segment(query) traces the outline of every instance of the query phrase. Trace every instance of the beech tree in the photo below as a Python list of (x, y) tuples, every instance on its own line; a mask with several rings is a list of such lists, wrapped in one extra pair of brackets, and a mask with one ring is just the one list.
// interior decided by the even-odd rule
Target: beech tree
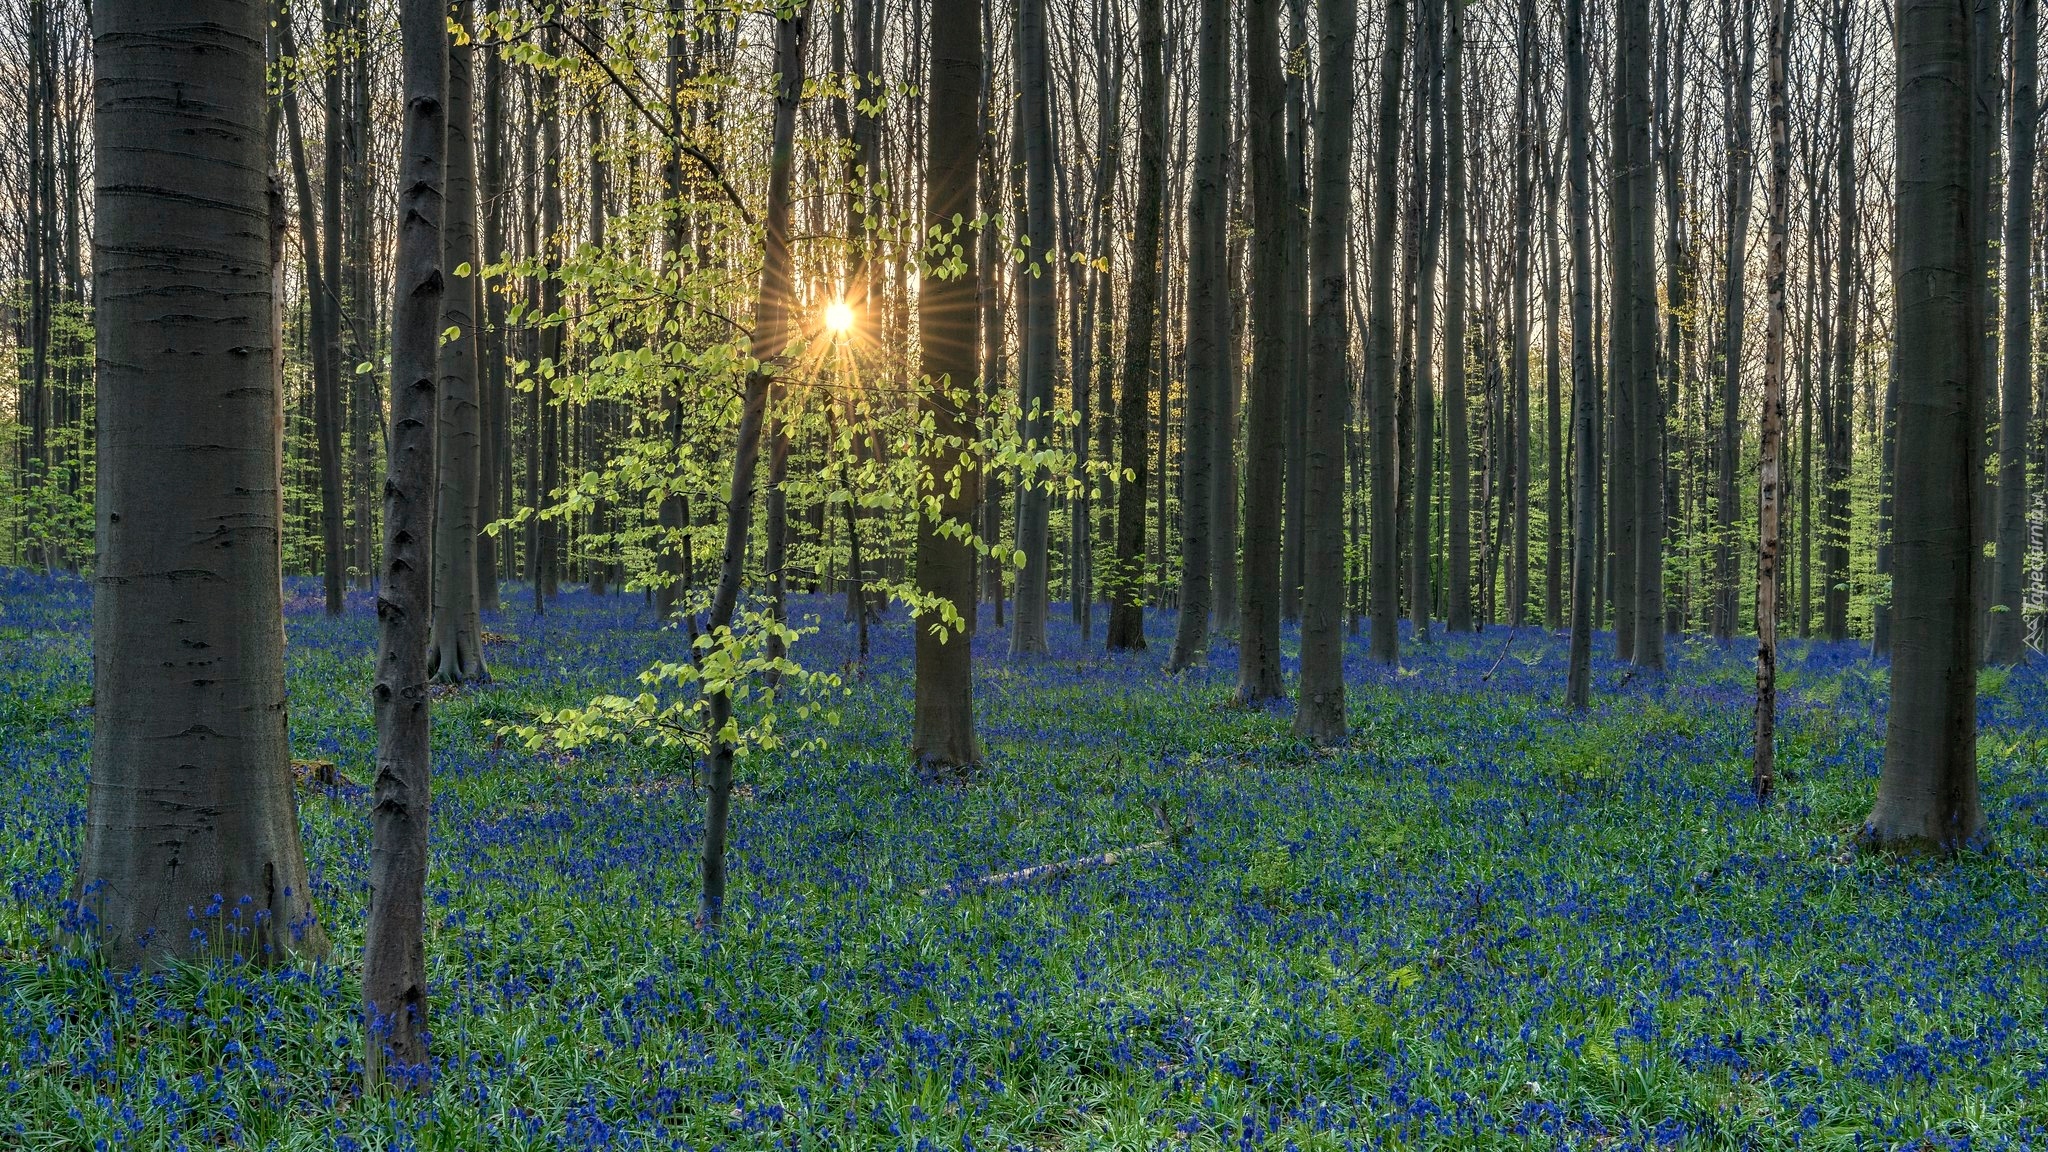
[(1901, 451), (1896, 462), (1892, 692), (1877, 799), (1861, 834), (1870, 846), (1953, 852), (1971, 843), (1983, 827), (1976, 779), (1977, 662), (1982, 615), (1977, 597), (1982, 488), (1983, 298), (1973, 278), (1983, 204), (1971, 169), (1984, 162), (1983, 142), (1973, 124), (1979, 81), (1976, 65), (1980, 30), (1967, 0), (1901, 0), (1897, 25), (1897, 321), (1898, 331), (1914, 335), (1898, 345), (1900, 427), (1911, 430), (1914, 451)]
[[(920, 401), (931, 414), (929, 437), (921, 449), (933, 489), (917, 520), (916, 573), (920, 593), (948, 601), (961, 619), (975, 612), (973, 544), (946, 531), (947, 522), (967, 522), (980, 499), (978, 473), (965, 462), (962, 446), (971, 431), (966, 404), (976, 377), (976, 297), (978, 276), (964, 222), (972, 218), (980, 141), (976, 110), (983, 69), (981, 0), (934, 0), (928, 110), (929, 156), (925, 187), (924, 273), (919, 290), (920, 372), (925, 380)], [(971, 653), (966, 635), (942, 621), (920, 619), (916, 626), (914, 728), (910, 750), (922, 776), (951, 777), (973, 770), (982, 758), (974, 727)]]
[(383, 516), (383, 560), (378, 597), (379, 642), (372, 700), (377, 732), (376, 765), (371, 813), (370, 892), (363, 969), (365, 1082), (373, 1090), (392, 1079), (402, 1086), (422, 1089), (429, 1074), (424, 929), (430, 810), (430, 704), (427, 657), (430, 620), (440, 327), (444, 291), (443, 238), (449, 47), (447, 8), (437, 0), (404, 0), (401, 8), (403, 120), (398, 212), (400, 218), (392, 302), (391, 407)]
[(99, 0), (93, 12), (96, 237), (93, 248), (98, 406), (92, 773), (73, 897), (81, 927), (114, 967), (234, 954), (265, 964), (325, 951), (325, 937), (314, 920), (288, 762), (280, 585), (280, 404), (270, 356), (274, 296), (270, 265), (269, 143), (265, 93), (267, 3), (257, 0), (167, 6), (150, 0)]
[[(1310, 227), (1311, 336), (1308, 360), (1304, 578), (1301, 669), (1295, 725), (1297, 736), (1323, 745), (1341, 742), (1347, 733), (1343, 668), (1344, 571), (1343, 567), (1344, 435), (1349, 410), (1348, 336), (1346, 312), (1354, 92), (1353, 79), (1357, 17), (1355, 0), (1318, 0), (1318, 96), (1313, 211)], [(1392, 47), (1382, 75), (1380, 161), (1390, 182), (1398, 140), (1400, 53)], [(1392, 0), (1389, 8), (1390, 46), (1405, 34), (1405, 0)]]

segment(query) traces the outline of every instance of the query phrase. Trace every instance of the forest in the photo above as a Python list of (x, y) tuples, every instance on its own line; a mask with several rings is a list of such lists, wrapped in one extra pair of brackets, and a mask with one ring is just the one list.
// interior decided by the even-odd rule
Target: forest
[(2048, 317), (2048, 173), (2038, 161), (2038, 0), (0, 0), (0, 409), (0, 1145), (10, 1149), (1471, 1149), (2048, 1149)]

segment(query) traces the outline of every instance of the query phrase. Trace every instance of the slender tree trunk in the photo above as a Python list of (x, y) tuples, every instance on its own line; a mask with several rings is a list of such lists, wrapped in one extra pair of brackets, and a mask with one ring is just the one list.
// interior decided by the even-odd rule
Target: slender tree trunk
[(384, 490), (384, 558), (378, 595), (379, 645), (372, 697), (377, 730), (376, 773), (371, 817), (370, 889), (363, 962), (366, 1085), (373, 1090), (388, 1081), (423, 1091), (429, 1077), (424, 939), (430, 817), (430, 705), (427, 658), (432, 573), (438, 365), (444, 283), (443, 230), (449, 51), (446, 6), (437, 0), (402, 0), (401, 17), (404, 111), (399, 178), (398, 231), (392, 311), (392, 408), (388, 434), (389, 464)]
[(1280, 0), (1247, 0), (1245, 47), (1247, 83), (1247, 162), (1254, 240), (1249, 308), (1252, 340), (1252, 365), (1246, 392), (1245, 480), (1241, 521), (1242, 538), (1239, 654), (1234, 698), (1241, 704), (1261, 704), (1285, 693), (1280, 661), (1281, 571), (1287, 330), (1283, 287), (1290, 257), (1286, 250), (1284, 216), (1289, 209), (1284, 167), (1284, 92), (1277, 20)]
[(1285, 511), (1282, 542), (1281, 609), (1283, 621), (1300, 620), (1306, 525), (1307, 353), (1309, 322), (1307, 239), (1304, 222), (1310, 209), (1307, 167), (1309, 117), (1307, 112), (1308, 0), (1287, 0), (1289, 33), (1285, 79), (1285, 156), (1288, 209), (1281, 221), (1289, 263), (1283, 287), (1288, 328), (1286, 351)]
[(1849, 602), (1849, 478), (1852, 423), (1851, 412), (1856, 342), (1855, 290), (1857, 271), (1857, 189), (1855, 179), (1854, 78), (1851, 72), (1848, 44), (1851, 4), (1846, 0), (1837, 5), (1832, 33), (1837, 74), (1836, 109), (1836, 191), (1838, 199), (1832, 371), (1825, 374), (1823, 493), (1823, 629), (1826, 640), (1837, 643), (1847, 638)]
[[(280, 82), (286, 134), (294, 185), (308, 301), (309, 341), (313, 370), (315, 439), (321, 503), (322, 564), (325, 613), (336, 617), (344, 611), (345, 542), (345, 509), (343, 500), (336, 349), (329, 336), (333, 315), (329, 302), (322, 242), (303, 141), (302, 122), (295, 84), (288, 77)], [(304, 66), (296, 44), (289, 5), (279, 0), (273, 11), (282, 55), (291, 61), (294, 72)], [(335, 182), (332, 168), (324, 176), (329, 185)]]
[[(971, 260), (956, 274), (923, 276), (918, 299), (921, 362), (935, 437), (926, 447), (923, 465), (935, 476), (961, 475), (957, 486), (938, 485), (938, 521), (930, 513), (919, 514), (916, 546), (917, 578), (920, 592), (947, 600), (962, 617), (974, 610), (973, 547), (941, 529), (966, 522), (979, 502), (979, 476), (962, 457), (957, 439), (969, 434), (968, 403), (976, 370), (975, 303), (978, 275)], [(930, 148), (924, 204), (927, 227), (946, 237), (929, 252), (934, 267), (948, 265), (953, 244), (964, 254), (971, 249), (952, 221), (972, 216), (977, 155), (987, 138), (978, 131), (977, 100), (983, 67), (981, 0), (933, 0), (928, 134)], [(982, 759), (974, 729), (971, 652), (964, 634), (940, 620), (918, 619), (915, 643), (915, 726), (910, 749), (921, 776), (950, 778), (971, 771)]]
[(2003, 255), (2005, 261), (2004, 392), (1999, 427), (1998, 533), (1994, 599), (1990, 609), (1986, 661), (1992, 664), (2018, 664), (2026, 655), (2026, 627), (2023, 596), (2027, 558), (2028, 469), (2026, 460), (2032, 423), (2032, 231), (2030, 212), (2035, 191), (2036, 77), (2038, 14), (2036, 0), (2012, 0), (2008, 126), (2009, 169), (2007, 173)]
[(1980, 613), (1976, 600), (1981, 453), (1983, 297), (1973, 279), (1983, 206), (1972, 171), (1988, 150), (1973, 126), (1978, 32), (1968, 0), (1901, 0), (1897, 25), (1898, 122), (1897, 126), (1898, 224), (1897, 332), (1913, 334), (1899, 343), (1901, 428), (1911, 428), (1914, 451), (1900, 451), (1897, 466), (1892, 695), (1877, 799), (1861, 834), (1874, 847), (1954, 852), (1975, 840), (1983, 825), (1977, 786), (1976, 724)]
[[(796, 118), (804, 83), (804, 55), (809, 5), (801, 4), (790, 14), (776, 20), (775, 89), (767, 196), (763, 212), (764, 252), (750, 352), (756, 365), (746, 378), (734, 451), (719, 576), (707, 620), (707, 631), (714, 636), (731, 628), (744, 578), (753, 516), (755, 478), (770, 392), (788, 346), (793, 290), (791, 214)], [(710, 692), (705, 831), (701, 851), (703, 885), (700, 915), (706, 932), (716, 932), (722, 925), (726, 885), (725, 857), (735, 748), (723, 734), (732, 717), (733, 702), (730, 688)]]
[(1464, 4), (1449, 3), (1445, 61), (1445, 120), (1447, 160), (1448, 256), (1445, 327), (1444, 418), (1448, 458), (1447, 600), (1446, 625), (1451, 632), (1472, 631), (1470, 528), (1470, 467), (1466, 319), (1468, 242), (1463, 83)]
[[(1740, 572), (1737, 519), (1737, 470), (1741, 453), (1740, 410), (1744, 333), (1746, 322), (1746, 265), (1753, 186), (1752, 82), (1754, 73), (1754, 0), (1740, 0), (1740, 31), (1730, 28), (1730, 35), (1739, 36), (1739, 62), (1732, 91), (1728, 127), (1728, 233), (1726, 237), (1722, 365), (1717, 472), (1716, 606), (1712, 625), (1715, 638), (1727, 642), (1740, 628), (1739, 594)], [(1738, 46), (1724, 44), (1724, 57), (1736, 61)]]
[[(446, 193), (443, 266), (453, 276), (444, 289), (442, 331), (457, 333), (441, 347), (438, 403), (431, 632), (426, 660), (429, 679), (450, 684), (487, 682), (490, 678), (483, 651), (477, 579), (478, 510), (483, 482), (476, 309), (481, 263), (477, 247), (471, 51), (465, 32), (461, 42), (450, 42), (447, 70)], [(465, 31), (470, 26), (471, 0), (453, 0), (452, 17)]]
[[(503, 519), (509, 503), (500, 480), (509, 474), (509, 396), (504, 382), (507, 356), (507, 328), (503, 289), (493, 290), (488, 280), (478, 279), (476, 291), (483, 310), (479, 346), (480, 432), (478, 526), (485, 529)], [(504, 54), (494, 47), (484, 50), (481, 160), (478, 164), (478, 193), (482, 209), (482, 263), (494, 263), (506, 257)], [(485, 532), (478, 537), (475, 563), (480, 611), (495, 612), (501, 609), (500, 579), (511, 559), (510, 537)], [(500, 0), (485, 0), (486, 20), (496, 17)]]
[(1219, 446), (1228, 450), (1228, 441), (1211, 433), (1219, 423), (1228, 373), (1226, 360), (1231, 350), (1226, 242), (1227, 205), (1224, 170), (1230, 90), (1229, 71), (1230, 6), (1226, 0), (1203, 0), (1198, 34), (1195, 166), (1188, 202), (1188, 297), (1186, 309), (1187, 412), (1186, 458), (1182, 471), (1182, 529), (1179, 609), (1173, 649), (1166, 668), (1171, 672), (1186, 668), (1206, 657), (1215, 552), (1212, 536), (1212, 490)]
[(260, 0), (216, 3), (203, 14), (149, 0), (100, 0), (93, 8), (93, 66), (98, 82), (128, 97), (95, 104), (94, 292), (97, 375), (97, 552), (92, 629), (95, 696), (91, 782), (72, 896), (110, 967), (235, 954), (266, 965), (326, 950), (310, 895), (288, 760), (280, 584), (280, 405), (273, 376), (265, 37), (270, 8)]
[(1775, 788), (1776, 671), (1780, 548), (1782, 513), (1782, 439), (1785, 421), (1787, 247), (1789, 243), (1790, 160), (1787, 66), (1789, 34), (1787, 0), (1768, 0), (1768, 117), (1770, 149), (1766, 283), (1767, 299), (1764, 388), (1759, 460), (1759, 531), (1756, 608), (1759, 635), (1752, 777), (1752, 791), (1760, 803), (1769, 799)]
[(1596, 604), (1599, 455), (1595, 444), (1599, 411), (1598, 392), (1594, 384), (1589, 86), (1584, 45), (1584, 0), (1565, 0), (1566, 127), (1572, 270), (1572, 390), (1575, 463), (1572, 615), (1568, 659), (1567, 705), (1580, 713), (1589, 707), (1591, 648)]
[[(1417, 193), (1424, 202), (1416, 293), (1415, 454), (1413, 481), (1409, 616), (1415, 642), (1428, 643), (1432, 607), (1432, 555), (1436, 434), (1436, 286), (1444, 203), (1444, 154), (1443, 0), (1424, 0), (1416, 66)], [(1462, 350), (1447, 347), (1446, 364), (1454, 363)]]
[(1373, 509), (1371, 541), (1372, 627), (1370, 640), (1372, 658), (1390, 666), (1399, 662), (1398, 564), (1396, 523), (1397, 451), (1395, 420), (1395, 350), (1393, 274), (1400, 126), (1400, 79), (1407, 32), (1407, 0), (1388, 0), (1376, 136), (1375, 184), (1367, 356), (1371, 408)]
[(1117, 567), (1107, 639), (1109, 650), (1142, 650), (1146, 645), (1143, 629), (1145, 512), (1148, 477), (1147, 400), (1155, 350), (1160, 278), (1160, 255), (1165, 173), (1165, 82), (1162, 57), (1164, 34), (1163, 0), (1138, 0), (1140, 63), (1139, 180), (1121, 391), (1119, 399), (1120, 465), (1125, 475), (1118, 488)]
[[(1020, 269), (1019, 286), (1022, 303), (1020, 398), (1023, 406), (1022, 438), (1038, 451), (1052, 446), (1053, 387), (1058, 355), (1058, 315), (1054, 289), (1060, 275), (1053, 216), (1053, 168), (1055, 161), (1051, 117), (1047, 0), (1020, 0), (1016, 50), (1019, 118), (1024, 167), (1026, 264)], [(1033, 470), (1020, 474), (1016, 505), (1016, 544), (1024, 561), (1017, 577), (1015, 612), (1010, 633), (1013, 656), (1046, 653), (1046, 624), (1050, 606), (1049, 551), (1050, 478)]]
[(1616, 658), (1632, 661), (1636, 651), (1638, 582), (1637, 577), (1637, 403), (1639, 392), (1634, 373), (1635, 358), (1633, 313), (1635, 296), (1634, 209), (1630, 173), (1635, 163), (1632, 141), (1633, 102), (1629, 97), (1632, 75), (1639, 65), (1631, 49), (1641, 47), (1631, 37), (1635, 7), (1641, 0), (1616, 0), (1614, 6), (1615, 52), (1610, 121), (1609, 212), (1611, 267), (1608, 321), (1611, 434), (1608, 440), (1611, 572)]
[(1528, 603), (1529, 404), (1530, 306), (1534, 188), (1532, 168), (1539, 146), (1534, 136), (1534, 104), (1537, 97), (1535, 0), (1519, 0), (1520, 16), (1517, 21), (1518, 92), (1513, 170), (1514, 182), (1510, 356), (1505, 498), (1512, 523), (1508, 545), (1507, 622), (1517, 629), (1525, 623)]
[[(1356, 0), (1319, 0), (1317, 140), (1309, 257), (1312, 316), (1308, 366), (1303, 623), (1295, 734), (1323, 746), (1341, 742), (1347, 735), (1342, 657), (1344, 632), (1344, 436), (1349, 420), (1348, 329), (1346, 323), (1350, 189), (1354, 126), (1354, 68), (1357, 15)], [(1397, 179), (1400, 52), (1392, 48), (1382, 74), (1380, 177), (1390, 185)], [(1405, 33), (1405, 0), (1392, 0), (1390, 45)]]
[(1630, 291), (1627, 298), (1630, 333), (1629, 385), (1634, 393), (1634, 478), (1636, 563), (1634, 661), (1640, 669), (1661, 673), (1664, 665), (1664, 620), (1663, 555), (1664, 516), (1663, 393), (1657, 365), (1658, 309), (1655, 278), (1654, 159), (1651, 143), (1649, 90), (1650, 20), (1648, 0), (1619, 0), (1628, 25), (1622, 56), (1629, 58), (1624, 85), (1628, 168)]

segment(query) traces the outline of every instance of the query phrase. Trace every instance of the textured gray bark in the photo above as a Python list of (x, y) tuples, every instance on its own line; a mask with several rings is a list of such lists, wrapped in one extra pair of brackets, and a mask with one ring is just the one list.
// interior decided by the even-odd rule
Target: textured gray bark
[(1227, 385), (1230, 325), (1225, 226), (1228, 208), (1224, 184), (1224, 163), (1230, 95), (1228, 62), (1230, 7), (1226, 0), (1203, 0), (1197, 54), (1196, 136), (1193, 179), (1188, 196), (1188, 292), (1186, 310), (1186, 456), (1182, 471), (1182, 525), (1179, 612), (1168, 672), (1186, 668), (1206, 657), (1212, 590), (1212, 489), (1220, 438), (1214, 435)]
[(378, 593), (379, 644), (372, 698), (377, 734), (363, 974), (365, 1083), (372, 1090), (389, 1081), (419, 1091), (428, 1079), (427, 994), (424, 953), (424, 902), (430, 819), (430, 702), (426, 661), (430, 619), (439, 344), (444, 287), (442, 260), (449, 39), (446, 7), (437, 0), (403, 0), (401, 8), (403, 117), (391, 337), (391, 406), (384, 502), (383, 558)]
[(94, 6), (96, 244), (93, 257), (98, 401), (97, 557), (92, 631), (95, 698), (91, 786), (73, 896), (85, 929), (113, 967), (234, 953), (263, 964), (325, 950), (313, 916), (288, 763), (280, 586), (280, 401), (272, 374), (269, 161), (264, 84), (268, 5), (259, 0), (168, 6), (142, 0), (103, 0)]
[[(975, 165), (984, 137), (978, 130), (976, 106), (983, 66), (981, 0), (933, 0), (928, 145), (924, 211), (926, 226), (950, 234), (955, 216), (971, 216), (976, 184)], [(924, 465), (944, 476), (962, 465), (956, 449), (944, 448), (945, 438), (967, 433), (967, 415), (955, 397), (967, 395), (976, 373), (975, 303), (978, 279), (968, 236), (954, 237), (965, 266), (958, 275), (922, 277), (918, 300), (921, 369), (931, 393), (922, 399), (933, 415), (938, 447)], [(971, 654), (965, 635), (943, 636), (922, 623), (916, 628), (914, 732), (910, 749), (921, 775), (955, 776), (979, 765), (981, 755), (974, 727)], [(975, 611), (973, 547), (939, 531), (941, 525), (922, 515), (918, 519), (916, 576), (921, 592), (949, 599), (963, 616)], [(939, 514), (965, 523), (980, 499), (978, 472), (967, 470), (957, 489), (939, 486)], [(950, 247), (931, 255), (943, 264)]]
[(1166, 96), (1163, 63), (1164, 20), (1162, 0), (1139, 0), (1140, 95), (1139, 100), (1139, 175), (1121, 385), (1118, 405), (1119, 463), (1125, 474), (1118, 488), (1116, 543), (1117, 569), (1107, 636), (1109, 650), (1141, 650), (1147, 646), (1143, 629), (1144, 583), (1144, 536), (1148, 471), (1148, 399), (1160, 298), (1160, 253), (1164, 209)]
[[(471, 46), (451, 41), (447, 68), (446, 197), (442, 263), (450, 277), (443, 296), (442, 330), (459, 333), (441, 348), (437, 427), (432, 610), (427, 666), (429, 679), (447, 684), (482, 683), (490, 679), (482, 646), (477, 551), (483, 478), (477, 316), (481, 263), (477, 246)], [(470, 0), (454, 0), (451, 17), (468, 29), (471, 12)]]
[(1649, 92), (1650, 16), (1648, 0), (1620, 0), (1628, 23), (1624, 93), (1627, 116), (1629, 231), (1628, 257), (1632, 263), (1627, 304), (1630, 333), (1629, 381), (1634, 393), (1634, 496), (1636, 504), (1636, 586), (1634, 663), (1646, 671), (1662, 671), (1664, 664), (1664, 602), (1663, 581), (1664, 511), (1663, 394), (1658, 366), (1658, 309), (1655, 260), (1655, 171), (1651, 137), (1651, 109)]
[[(1346, 322), (1351, 171), (1354, 136), (1356, 0), (1318, 0), (1317, 140), (1314, 164), (1315, 191), (1309, 234), (1311, 333), (1308, 360), (1301, 663), (1294, 731), (1302, 739), (1325, 745), (1340, 743), (1347, 735), (1343, 671), (1344, 609), (1345, 431), (1349, 421), (1348, 329)], [(1391, 0), (1388, 60), (1382, 74), (1380, 177), (1390, 184), (1397, 179), (1400, 45), (1405, 36), (1405, 0)]]
[(1898, 453), (1897, 465), (1892, 692), (1877, 799), (1861, 835), (1877, 847), (1953, 851), (1975, 840), (1983, 825), (1977, 786), (1975, 666), (1983, 617), (1976, 597), (1981, 492), (1982, 300), (1972, 277), (1983, 202), (1971, 171), (1984, 157), (1971, 125), (1977, 92), (1975, 28), (1969, 0), (1901, 0), (1897, 31), (1897, 331), (1915, 335), (1899, 344), (1899, 423), (1912, 431), (1914, 451)]
[[(1024, 166), (1026, 263), (1020, 271), (1019, 293), (1022, 298), (1020, 397), (1023, 409), (1022, 438), (1039, 448), (1052, 447), (1053, 388), (1058, 358), (1058, 316), (1054, 290), (1061, 272), (1053, 220), (1053, 168), (1055, 161), (1051, 119), (1047, 0), (1019, 0), (1016, 53), (1018, 112)], [(1025, 562), (1017, 574), (1010, 649), (1013, 656), (1046, 653), (1046, 624), (1049, 611), (1049, 517), (1051, 498), (1044, 475), (1020, 475), (1016, 504), (1016, 544)]]
[(1575, 711), (1584, 711), (1590, 703), (1590, 662), (1596, 600), (1598, 491), (1600, 468), (1596, 443), (1599, 406), (1594, 374), (1591, 237), (1589, 87), (1584, 45), (1584, 0), (1566, 0), (1564, 39), (1566, 74), (1566, 115), (1567, 171), (1572, 269), (1572, 401), (1575, 462), (1573, 568), (1566, 705)]
[[(1616, 659), (1631, 660), (1635, 655), (1637, 586), (1636, 415), (1637, 390), (1634, 377), (1633, 282), (1636, 268), (1632, 253), (1634, 203), (1627, 174), (1633, 163), (1628, 127), (1633, 104), (1625, 98), (1627, 74), (1635, 68), (1627, 51), (1618, 49), (1609, 120), (1608, 210), (1610, 263), (1608, 324), (1609, 352), (1608, 374), (1611, 421), (1606, 443), (1609, 468), (1610, 572)], [(1614, 45), (1628, 45), (1633, 0), (1618, 0), (1614, 5)]]
[(1371, 405), (1372, 527), (1370, 545), (1371, 617), (1370, 651), (1374, 659), (1389, 665), (1399, 663), (1399, 577), (1396, 520), (1398, 461), (1395, 422), (1395, 321), (1393, 256), (1397, 222), (1400, 80), (1407, 33), (1407, 0), (1389, 0), (1386, 10), (1387, 28), (1381, 68), (1374, 179), (1375, 183), (1367, 344), (1367, 382)]
[(1507, 551), (1507, 621), (1517, 629), (1525, 623), (1528, 603), (1529, 404), (1530, 304), (1534, 202), (1533, 164), (1539, 147), (1534, 134), (1534, 104), (1537, 97), (1536, 24), (1534, 0), (1519, 0), (1520, 15), (1515, 24), (1518, 71), (1515, 140), (1513, 165), (1511, 328), (1505, 492), (1510, 523), (1503, 526), (1510, 535)]
[[(1414, 639), (1419, 643), (1428, 643), (1432, 609), (1433, 509), (1436, 436), (1435, 391), (1437, 387), (1436, 324), (1436, 287), (1444, 207), (1444, 70), (1443, 66), (1444, 0), (1424, 0), (1419, 29), (1415, 101), (1418, 142), (1417, 193), (1425, 202), (1420, 232), (1416, 303), (1415, 433), (1410, 564), (1409, 616)], [(1462, 350), (1447, 346), (1445, 363), (1454, 363)]]
[(1446, 627), (1452, 632), (1470, 632), (1474, 625), (1471, 600), (1470, 453), (1468, 429), (1466, 319), (1468, 243), (1463, 80), (1464, 4), (1449, 3), (1445, 59), (1445, 121), (1447, 164), (1447, 267), (1445, 328), (1444, 419), (1448, 460), (1446, 610)]
[(2010, 97), (2007, 103), (2009, 163), (2004, 228), (2005, 296), (2003, 404), (1999, 421), (1996, 566), (1985, 661), (1992, 664), (2017, 664), (2026, 657), (2026, 632), (2023, 596), (2028, 546), (2027, 449), (2032, 426), (2033, 350), (2031, 218), (2037, 131), (2036, 78), (2038, 11), (2036, 0), (2011, 0)]
[(1289, 210), (1283, 163), (1284, 145), (1283, 77), (1278, 32), (1279, 0), (1247, 0), (1245, 22), (1247, 164), (1253, 228), (1250, 310), (1252, 364), (1247, 383), (1238, 657), (1235, 698), (1242, 705), (1279, 699), (1285, 691), (1280, 662), (1280, 566), (1287, 329), (1282, 288), (1290, 260), (1284, 246), (1284, 214)]
[(1298, 621), (1301, 613), (1302, 579), (1306, 535), (1307, 347), (1310, 336), (1306, 218), (1309, 212), (1308, 161), (1307, 61), (1310, 51), (1306, 20), (1309, 0), (1288, 0), (1288, 33), (1285, 78), (1285, 187), (1289, 198), (1287, 210), (1281, 219), (1282, 246), (1289, 263), (1281, 288), (1287, 320), (1286, 341), (1285, 507), (1281, 561), (1281, 613), (1284, 621)]
[(1836, 70), (1835, 188), (1837, 203), (1832, 349), (1823, 372), (1821, 403), (1824, 446), (1823, 477), (1823, 634), (1828, 641), (1839, 642), (1847, 638), (1849, 605), (1850, 459), (1853, 426), (1851, 416), (1856, 340), (1855, 290), (1857, 281), (1857, 193), (1855, 170), (1854, 90), (1848, 44), (1852, 5), (1845, 1), (1836, 5), (1831, 28)]
[[(511, 502), (501, 484), (509, 484), (509, 398), (505, 385), (507, 343), (505, 293), (479, 279), (477, 291), (483, 309), (478, 346), (479, 368), (478, 382), (481, 431), (478, 514), (479, 528), (496, 523)], [(481, 158), (478, 162), (478, 194), (483, 206), (482, 261), (494, 262), (506, 257), (506, 216), (503, 53), (494, 47), (484, 51)], [(479, 610), (496, 613), (501, 607), (499, 576), (510, 559), (510, 537), (484, 534), (477, 539), (476, 574)], [(500, 0), (485, 0), (486, 19), (496, 16)]]
[(1740, 24), (1724, 19), (1723, 54), (1731, 63), (1739, 59), (1729, 97), (1727, 198), (1729, 219), (1724, 265), (1722, 380), (1720, 391), (1717, 454), (1717, 487), (1716, 594), (1711, 626), (1715, 639), (1730, 641), (1739, 627), (1740, 564), (1737, 542), (1737, 470), (1741, 453), (1740, 402), (1744, 329), (1746, 322), (1746, 263), (1754, 181), (1752, 90), (1754, 70), (1754, 0), (1740, 0)]
[(1790, 151), (1786, 59), (1788, 48), (1787, 0), (1768, 0), (1768, 114), (1770, 149), (1766, 283), (1767, 301), (1763, 414), (1760, 423), (1759, 480), (1759, 532), (1756, 603), (1759, 636), (1753, 737), (1752, 789), (1759, 802), (1769, 799), (1775, 788), (1776, 669), (1783, 501), (1782, 444), (1785, 422), (1787, 295), (1786, 290), (1790, 187)]

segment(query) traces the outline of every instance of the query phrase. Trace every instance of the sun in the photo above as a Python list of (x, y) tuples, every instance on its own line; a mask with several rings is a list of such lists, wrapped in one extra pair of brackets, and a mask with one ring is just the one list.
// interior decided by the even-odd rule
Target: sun
[(848, 333), (854, 325), (854, 315), (850, 306), (842, 300), (831, 303), (826, 309), (824, 315), (824, 322), (827, 328), (836, 334)]

